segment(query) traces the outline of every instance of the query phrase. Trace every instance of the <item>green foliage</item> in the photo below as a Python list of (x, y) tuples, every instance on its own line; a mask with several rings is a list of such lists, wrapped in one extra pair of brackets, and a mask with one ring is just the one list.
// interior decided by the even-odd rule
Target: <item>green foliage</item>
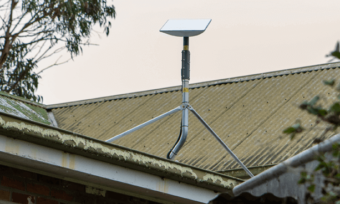
[(326, 85), (330, 85), (329, 86), (333, 87), (335, 83), (335, 80), (333, 79), (329, 80), (325, 80), (322, 82)]
[(314, 192), (315, 190), (315, 184), (310, 185), (307, 189), (311, 192)]
[(339, 155), (340, 149), (338, 144), (334, 144), (332, 152), (332, 158), (327, 157), (324, 155), (318, 155), (317, 159), (319, 163), (317, 167), (315, 168), (313, 172), (307, 172), (305, 171), (301, 172), (301, 177), (297, 184), (304, 184), (308, 186), (307, 188), (308, 192), (306, 195), (307, 203), (316, 203), (316, 201), (311, 194), (314, 193), (317, 185), (321, 186), (321, 183), (315, 183), (315, 175), (319, 173), (319, 174), (323, 175), (325, 179), (323, 183), (323, 186), (321, 191), (323, 195), (320, 203), (330, 204), (331, 203), (336, 203), (340, 201), (340, 164), (339, 159), (340, 159)]
[(296, 134), (300, 133), (304, 130), (302, 126), (301, 127), (301, 122), (298, 120), (295, 124), (290, 127), (289, 127), (284, 130), (283, 129), (283, 133), (288, 134), (290, 134), (290, 138), (293, 139), (295, 139), (293, 138), (297, 135)]
[[(36, 101), (41, 101), (43, 97), (35, 95), (38, 85), (39, 73), (35, 72), (39, 62), (65, 49), (69, 52), (72, 58), (82, 52), (82, 46), (86, 45), (90, 45), (89, 40), (94, 25), (98, 25), (103, 28), (106, 35), (109, 35), (111, 24), (109, 20), (115, 16), (115, 9), (113, 5), (109, 5), (106, 0), (4, 0), (0, 0), (0, 39), (0, 90), (19, 96)], [(47, 68), (61, 64), (57, 62)]]
[(340, 59), (340, 51), (339, 42), (337, 42), (336, 46), (334, 51), (330, 51), (332, 52), (328, 55), (325, 56), (327, 57), (333, 57), (333, 59), (331, 61), (334, 59)]
[(309, 174), (305, 171), (304, 171), (302, 172), (301, 173), (301, 177), (299, 181), (298, 180), (298, 184), (303, 184), (307, 182), (312, 182), (314, 180), (314, 176)]
[(311, 101), (305, 101), (301, 103), (299, 107), (303, 110), (307, 110), (307, 112), (314, 115), (319, 117), (323, 117), (327, 115), (328, 113), (328, 111), (320, 106), (316, 106), (317, 102), (321, 99), (320, 98), (319, 96), (315, 96)]

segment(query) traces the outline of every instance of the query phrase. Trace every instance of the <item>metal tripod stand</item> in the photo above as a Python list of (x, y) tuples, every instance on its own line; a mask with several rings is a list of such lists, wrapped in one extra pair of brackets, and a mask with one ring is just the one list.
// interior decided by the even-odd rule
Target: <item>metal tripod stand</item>
[(173, 147), (167, 155), (167, 159), (173, 159), (177, 154), (185, 142), (188, 134), (188, 122), (189, 114), (189, 109), (207, 129), (228, 152), (238, 163), (247, 173), (251, 178), (253, 175), (248, 169), (229, 148), (203, 119), (194, 109), (189, 103), (189, 90), (190, 68), (190, 62), (189, 41), (189, 37), (184, 37), (183, 49), (182, 54), (182, 67), (181, 71), (182, 79), (182, 104), (178, 107), (163, 114), (146, 122), (135, 127), (112, 138), (105, 142), (111, 142), (131, 133), (163, 118), (179, 111), (182, 111), (182, 115), (181, 128), (179, 137), (177, 141)]

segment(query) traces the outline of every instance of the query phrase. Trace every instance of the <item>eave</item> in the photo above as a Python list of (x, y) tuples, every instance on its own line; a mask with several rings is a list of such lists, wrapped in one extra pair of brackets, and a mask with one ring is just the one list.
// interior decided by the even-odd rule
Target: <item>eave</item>
[[(205, 199), (210, 199), (222, 192), (232, 194), (232, 188), (242, 182), (243, 180), (217, 173), (197, 168), (187, 165), (133, 150), (60, 129), (46, 125), (16, 117), (11, 115), (0, 113), (0, 158), (1, 162), (31, 169), (37, 169), (63, 177), (81, 180), (85, 180), (92, 185), (99, 185), (110, 190), (120, 188), (126, 193), (132, 193), (152, 198), (157, 200), (165, 198), (174, 202), (184, 202), (202, 203), (196, 199), (203, 195), (207, 195)], [(129, 175), (114, 177), (114, 171)], [(109, 172), (99, 169), (112, 169)], [(192, 194), (188, 194), (188, 189)], [(103, 168), (94, 168), (99, 166)]]

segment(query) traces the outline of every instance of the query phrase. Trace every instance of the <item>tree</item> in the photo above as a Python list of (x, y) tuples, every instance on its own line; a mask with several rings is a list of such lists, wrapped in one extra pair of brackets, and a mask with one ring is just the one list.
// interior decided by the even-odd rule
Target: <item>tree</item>
[[(38, 87), (38, 80), (41, 72), (36, 73), (36, 69), (41, 61), (64, 50), (71, 54), (72, 58), (82, 52), (82, 46), (86, 45), (90, 45), (89, 39), (93, 30), (94, 25), (98, 25), (104, 29), (106, 35), (109, 35), (111, 24), (110, 19), (115, 17), (115, 7), (108, 4), (106, 0), (0, 0), (0, 90), (14, 95), (21, 96), (34, 101), (42, 101), (42, 97), (34, 94)], [(57, 60), (54, 64), (42, 70), (64, 63)]]

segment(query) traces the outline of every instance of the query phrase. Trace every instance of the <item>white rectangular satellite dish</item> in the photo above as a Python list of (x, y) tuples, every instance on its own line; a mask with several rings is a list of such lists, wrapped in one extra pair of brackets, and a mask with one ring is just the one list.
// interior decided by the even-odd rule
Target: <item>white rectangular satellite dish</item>
[(159, 31), (170, 35), (181, 37), (189, 37), (198, 35), (204, 32), (207, 28), (211, 21), (211, 19), (169, 19), (163, 26)]

